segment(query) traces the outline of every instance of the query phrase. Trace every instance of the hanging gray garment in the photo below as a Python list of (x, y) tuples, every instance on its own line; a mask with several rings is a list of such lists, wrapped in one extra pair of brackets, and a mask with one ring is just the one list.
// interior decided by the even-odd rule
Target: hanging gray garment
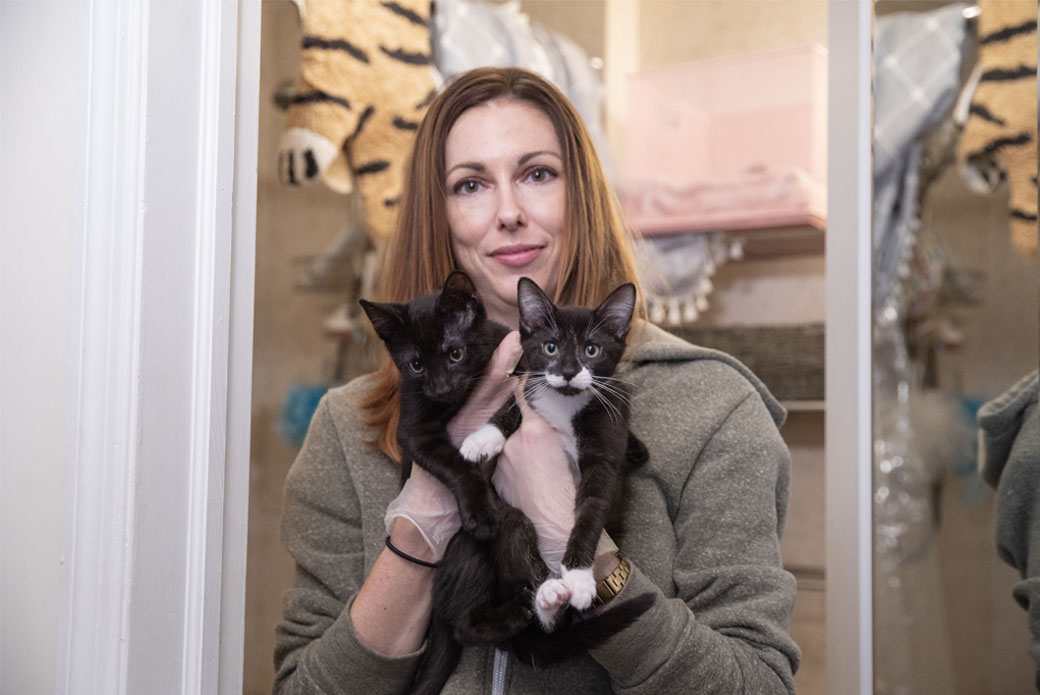
[(873, 235), (875, 254), (875, 303), (879, 304), (895, 289), (900, 271), (913, 244), (918, 214), (918, 170), (922, 138), (940, 122), (956, 99), (966, 34), (965, 4), (954, 4), (926, 13), (903, 12), (877, 18), (875, 38), (874, 91), (875, 114), (874, 135), (874, 181), (875, 201)]
[(1004, 561), (1019, 570), (1022, 580), (1013, 589), (1013, 596), (1027, 612), (1031, 637), (1030, 653), (1037, 665), (1036, 686), (1040, 692), (1040, 403), (1040, 378), (1036, 371), (1022, 379), (1001, 396), (985, 404), (978, 412), (980, 472), (983, 478), (997, 490), (996, 551)]

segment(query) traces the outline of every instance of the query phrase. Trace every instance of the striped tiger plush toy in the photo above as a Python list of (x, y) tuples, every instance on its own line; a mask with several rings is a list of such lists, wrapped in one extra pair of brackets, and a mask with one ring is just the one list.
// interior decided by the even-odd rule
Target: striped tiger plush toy
[(1037, 252), (1037, 30), (1038, 4), (1035, 0), (980, 0), (978, 4), (978, 61), (979, 81), (971, 100), (969, 116), (960, 140), (959, 157), (985, 183), (980, 187), (992, 190), (1006, 178), (1009, 186), (1009, 215), (1013, 246), (1020, 254), (1030, 256)]
[(347, 194), (355, 184), (364, 201), (365, 230), (378, 248), (390, 233), (403, 182), (403, 170), (419, 123), (439, 84), (431, 53), (431, 0), (304, 0), (297, 0), (303, 21), (301, 62), (279, 147), (279, 178), (285, 184), (298, 185), (320, 178), (331, 189)]

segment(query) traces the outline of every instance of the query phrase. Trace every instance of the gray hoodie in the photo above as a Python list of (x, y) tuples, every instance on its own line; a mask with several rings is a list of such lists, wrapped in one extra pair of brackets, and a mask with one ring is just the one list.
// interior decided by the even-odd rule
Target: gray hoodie
[[(787, 631), (796, 591), (794, 578), (781, 567), (779, 544), (788, 497), (789, 453), (777, 429), (785, 417), (782, 408), (748, 369), (726, 354), (693, 346), (647, 323), (627, 350), (624, 366), (633, 389), (631, 429), (649, 447), (650, 462), (633, 473), (624, 533), (614, 540), (633, 567), (629, 581), (613, 601), (619, 603), (646, 591), (656, 595), (655, 605), (636, 622), (588, 654), (548, 668), (533, 669), (492, 648), (467, 648), (444, 694), (629, 693), (633, 695), (747, 694), (794, 693), (793, 674), (801, 654)], [(391, 659), (371, 651), (356, 638), (348, 609), (385, 543), (384, 510), (398, 491), (398, 467), (367, 443), (374, 435), (364, 424), (356, 401), (370, 383), (364, 377), (327, 394), (316, 412), (305, 443), (287, 478), (282, 531), (285, 545), (298, 563), (296, 584), (284, 594), (284, 622), (277, 628), (275, 694), (374, 695), (405, 693), (422, 652)]]
[(997, 398), (985, 404), (978, 413), (980, 470), (984, 479), (997, 490), (996, 542), (998, 555), (1009, 564), (1019, 570), (1022, 580), (1013, 588), (1013, 595), (1028, 613), (1029, 626), (1032, 637), (1030, 653), (1037, 665), (1036, 686), (1040, 692), (1040, 410), (1037, 403), (1040, 398), (1040, 378), (1035, 370)]

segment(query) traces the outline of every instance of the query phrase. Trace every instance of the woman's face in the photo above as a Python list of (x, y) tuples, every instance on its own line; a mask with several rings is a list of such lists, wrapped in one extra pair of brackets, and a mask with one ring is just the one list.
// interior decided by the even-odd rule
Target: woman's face
[(466, 110), (452, 126), (445, 143), (447, 210), (454, 254), (459, 266), (471, 276), (485, 303), (489, 317), (514, 328), (518, 325), (517, 280), (524, 275), (534, 280), (550, 297), (554, 296), (562, 230), (565, 217), (565, 189), (562, 152), (551, 121), (538, 107), (517, 99), (498, 99)]

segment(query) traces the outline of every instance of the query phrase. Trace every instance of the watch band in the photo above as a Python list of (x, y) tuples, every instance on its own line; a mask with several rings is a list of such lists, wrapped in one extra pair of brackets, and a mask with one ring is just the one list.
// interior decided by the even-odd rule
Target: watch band
[(596, 588), (596, 595), (591, 603), (592, 607), (600, 606), (608, 602), (622, 590), (630, 574), (631, 570), (630, 564), (623, 558), (619, 557), (619, 564), (612, 572), (597, 583)]

